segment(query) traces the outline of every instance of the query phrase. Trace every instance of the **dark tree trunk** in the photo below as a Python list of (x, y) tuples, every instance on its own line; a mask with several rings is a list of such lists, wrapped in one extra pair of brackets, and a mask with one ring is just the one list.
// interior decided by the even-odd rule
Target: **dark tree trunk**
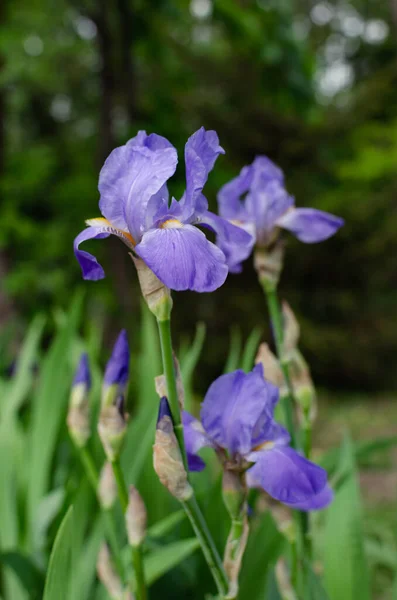
[(98, 31), (98, 42), (101, 61), (100, 82), (101, 91), (100, 108), (99, 106), (100, 114), (99, 120), (100, 124), (99, 131), (100, 138), (99, 143), (99, 162), (101, 165), (115, 145), (113, 127), (113, 118), (115, 82), (113, 71), (112, 50), (113, 46), (109, 14), (109, 4), (108, 0), (97, 0), (98, 10), (95, 19)]
[(133, 12), (130, 5), (129, 0), (117, 0), (120, 34), (120, 43), (121, 65), (120, 82), (129, 119), (131, 126), (136, 118), (136, 101), (135, 76), (132, 50), (133, 46), (133, 37), (134, 31)]

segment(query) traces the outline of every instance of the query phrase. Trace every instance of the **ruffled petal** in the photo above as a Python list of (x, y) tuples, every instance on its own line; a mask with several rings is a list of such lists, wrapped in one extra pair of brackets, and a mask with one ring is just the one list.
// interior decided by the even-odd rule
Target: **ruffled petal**
[(262, 487), (270, 496), (291, 507), (311, 506), (316, 504), (316, 497), (323, 492), (327, 484), (327, 475), (326, 471), (308, 460), (289, 447), (276, 447), (258, 453), (256, 464), (247, 471), (247, 482), (250, 487)]
[(204, 211), (199, 218), (198, 223), (206, 226), (216, 233), (217, 237), (216, 242), (225, 255), (227, 264), (231, 272), (239, 272), (241, 269), (241, 263), (248, 258), (252, 251), (255, 241), (255, 237), (249, 233), (246, 228), (234, 225), (225, 219), (209, 211)]
[(163, 228), (153, 229), (145, 233), (141, 241), (135, 248), (136, 252), (163, 283), (169, 288), (177, 291), (190, 290), (200, 292), (210, 292), (220, 287), (225, 281), (228, 271), (224, 255), (220, 249), (209, 241), (199, 229), (190, 225), (183, 225), (177, 220), (174, 226), (163, 223)]
[(185, 444), (188, 461), (189, 470), (194, 471), (202, 471), (205, 467), (205, 462), (196, 454), (202, 447), (213, 447), (213, 444), (206, 434), (200, 422), (187, 412), (185, 410), (182, 414), (182, 418)]
[(278, 389), (263, 378), (261, 365), (257, 365), (252, 372), (248, 374), (241, 370), (220, 376), (210, 387), (205, 397), (201, 410), (201, 421), (206, 432), (215, 443), (228, 450), (232, 454), (246, 455), (257, 445), (267, 440), (274, 424), (273, 415), (274, 407), (278, 397)]
[(175, 171), (177, 160), (177, 154), (175, 148), (164, 138), (155, 134), (147, 136), (145, 132), (140, 132), (137, 136), (122, 146), (113, 150), (107, 159), (101, 171), (99, 180), (100, 202), (100, 209), (103, 215), (117, 228), (129, 230), (135, 239), (139, 240), (146, 227), (146, 208), (151, 197), (161, 189), (165, 192), (164, 184)]
[(306, 208), (297, 208), (288, 212), (278, 219), (277, 225), (290, 231), (301, 241), (307, 243), (316, 243), (325, 240), (334, 235), (337, 231), (344, 223), (343, 219), (326, 212), (314, 209)]
[(247, 193), (250, 187), (253, 175), (253, 170), (252, 165), (243, 167), (239, 175), (223, 186), (219, 191), (217, 197), (220, 215), (224, 218), (230, 220), (239, 220), (243, 222), (248, 220), (249, 216), (241, 200), (241, 196), (246, 193)]
[(275, 180), (282, 184), (284, 183), (284, 175), (282, 170), (273, 162), (269, 158), (265, 156), (261, 155), (256, 157), (252, 164), (253, 168), (255, 172), (261, 175), (261, 179), (269, 181)]
[(219, 139), (215, 131), (207, 131), (202, 127), (190, 137), (187, 142), (185, 148), (186, 182), (186, 191), (181, 201), (187, 206), (192, 207), (196, 207), (196, 201), (199, 197), (203, 188), (219, 154), (224, 154), (224, 150), (219, 144)]

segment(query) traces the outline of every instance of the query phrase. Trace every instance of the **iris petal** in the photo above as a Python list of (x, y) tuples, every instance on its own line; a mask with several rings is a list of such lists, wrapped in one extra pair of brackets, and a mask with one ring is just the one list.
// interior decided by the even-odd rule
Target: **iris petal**
[(134, 241), (129, 233), (115, 228), (105, 219), (100, 218), (96, 219), (91, 219), (86, 222), (91, 225), (81, 232), (74, 240), (74, 249), (75, 255), (81, 267), (84, 280), (97, 280), (105, 278), (104, 270), (93, 255), (85, 251), (79, 249), (80, 244), (85, 241), (92, 239), (103, 239), (109, 237), (109, 235), (115, 235), (121, 239), (130, 249), (134, 248)]
[(223, 284), (227, 276), (228, 271), (222, 251), (206, 239), (205, 235), (195, 227), (190, 225), (183, 225), (178, 222), (176, 227), (153, 229), (144, 234), (140, 243), (136, 246), (135, 251), (156, 275), (168, 288), (179, 291), (186, 290), (191, 290), (199, 292), (212, 292)]
[(139, 134), (125, 145), (115, 149), (108, 157), (101, 171), (99, 181), (99, 190), (101, 195), (100, 208), (103, 215), (116, 227), (129, 230), (135, 239), (139, 240), (146, 227), (146, 209), (150, 198), (162, 189), (166, 193), (164, 185), (175, 171), (177, 160), (177, 154), (175, 148), (164, 138), (154, 134), (146, 136), (145, 132), (139, 132)]
[(90, 239), (100, 239), (107, 238), (111, 233), (104, 231), (104, 227), (88, 227), (77, 236), (74, 241), (74, 252), (82, 270), (83, 278), (86, 280), (91, 280), (96, 281), (104, 278), (105, 276), (104, 270), (93, 255), (85, 251), (78, 249), (81, 243)]
[(289, 447), (276, 446), (258, 453), (256, 458), (257, 462), (252, 468), (247, 471), (247, 482), (250, 487), (261, 487), (274, 498), (291, 507), (309, 506), (316, 503), (315, 498), (323, 491), (327, 484), (327, 476), (326, 471), (308, 460)]
[(241, 263), (248, 258), (252, 251), (256, 239), (245, 229), (231, 223), (225, 219), (209, 211), (204, 211), (199, 218), (199, 223), (207, 227), (216, 233), (217, 237), (216, 243), (224, 253), (230, 272), (239, 272), (241, 269)]
[(215, 131), (207, 131), (202, 127), (190, 137), (187, 142), (185, 148), (186, 182), (186, 191), (182, 202), (187, 206), (192, 207), (196, 207), (196, 201), (200, 199), (201, 192), (208, 178), (208, 175), (212, 169), (219, 154), (224, 154), (224, 150), (219, 144), (219, 139)]
[(273, 416), (274, 405), (278, 398), (278, 391), (276, 387), (264, 380), (261, 369), (257, 365), (252, 372), (248, 374), (241, 370), (220, 376), (210, 387), (203, 402), (201, 412), (201, 419), (205, 430), (211, 439), (233, 454), (247, 455), (253, 447), (269, 439), (270, 432), (274, 423)]
[(202, 447), (212, 447), (213, 445), (211, 441), (206, 434), (200, 422), (187, 412), (185, 410), (182, 414), (183, 427), (186, 451), (188, 460), (189, 470), (194, 471), (202, 471), (205, 467), (205, 462), (196, 454)]
[(301, 241), (307, 243), (316, 243), (327, 239), (335, 234), (336, 232), (344, 223), (343, 219), (326, 212), (309, 208), (298, 208), (288, 212), (277, 221), (277, 225), (290, 231)]
[(241, 201), (241, 196), (246, 193), (247, 193), (250, 187), (253, 175), (253, 170), (252, 165), (243, 167), (239, 175), (226, 184), (219, 190), (217, 198), (219, 207), (219, 212), (222, 217), (231, 220), (240, 220), (244, 222), (250, 219), (244, 205)]

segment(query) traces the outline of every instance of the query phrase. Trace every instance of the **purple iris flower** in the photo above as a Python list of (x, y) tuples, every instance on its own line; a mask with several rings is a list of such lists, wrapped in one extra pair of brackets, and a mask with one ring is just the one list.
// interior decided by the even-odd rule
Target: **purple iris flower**
[[(219, 212), (222, 217), (242, 227), (255, 237), (257, 245), (266, 247), (271, 245), (278, 237), (280, 227), (289, 230), (301, 241), (307, 243), (315, 243), (325, 240), (333, 235), (344, 223), (343, 219), (323, 211), (309, 208), (295, 208), (294, 199), (285, 189), (283, 172), (274, 163), (264, 156), (257, 156), (251, 165), (244, 167), (238, 176), (223, 186), (218, 193)], [(230, 271), (235, 272), (241, 271), (242, 258), (238, 248), (234, 247), (224, 240), (218, 238), (218, 244), (226, 255)], [(245, 201), (241, 202), (244, 195)]]
[(327, 482), (327, 474), (325, 470), (311, 462), (289, 446), (290, 437), (287, 431), (274, 420), (274, 409), (279, 397), (278, 388), (264, 379), (262, 365), (258, 364), (248, 375), (241, 370), (221, 376), (210, 386), (201, 408), (201, 423), (185, 411), (183, 418), (185, 440), (190, 470), (199, 471), (206, 465), (196, 453), (205, 446), (227, 451), (228, 458), (236, 467), (245, 471), (248, 486), (262, 488), (272, 497), (290, 507), (305, 511), (320, 509), (328, 505), (333, 497), (333, 493)]
[(185, 146), (186, 188), (180, 202), (173, 199), (170, 204), (166, 181), (174, 174), (177, 163), (177, 152), (167, 139), (155, 134), (147, 135), (145, 131), (141, 131), (124, 145), (115, 149), (106, 160), (99, 177), (100, 207), (103, 218), (87, 220), (88, 228), (82, 231), (74, 241), (74, 251), (82, 269), (84, 279), (97, 280), (104, 277), (104, 271), (93, 255), (79, 249), (81, 243), (90, 239), (106, 238), (111, 234), (120, 237), (129, 248), (135, 252), (168, 288), (175, 290), (213, 291), (223, 284), (228, 272), (225, 255), (219, 247), (209, 241), (196, 225), (201, 225), (214, 231), (220, 240), (233, 248), (237, 245), (245, 260), (250, 253), (253, 243), (252, 237), (240, 228), (234, 226), (226, 220), (208, 211), (208, 202), (201, 192), (218, 156), (224, 152), (220, 145), (216, 131), (206, 131), (203, 127), (190, 137)]
[(104, 377), (104, 386), (109, 387), (113, 385), (119, 386), (120, 390), (124, 389), (128, 381), (129, 375), (130, 352), (126, 330), (122, 329), (114, 345), (111, 356), (106, 366)]
[(85, 385), (88, 391), (91, 387), (91, 376), (88, 357), (87, 353), (83, 353), (80, 358), (75, 374), (72, 386), (74, 387), (80, 384)]

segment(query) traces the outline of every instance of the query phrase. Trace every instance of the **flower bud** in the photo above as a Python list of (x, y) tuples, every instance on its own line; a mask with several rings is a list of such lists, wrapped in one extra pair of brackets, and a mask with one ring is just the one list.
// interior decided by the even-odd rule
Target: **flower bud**
[(131, 546), (140, 546), (146, 536), (147, 516), (146, 508), (144, 502), (137, 489), (132, 485), (129, 486), (129, 503), (125, 515), (126, 527), (129, 544)]
[(226, 469), (224, 470), (222, 484), (222, 496), (224, 504), (232, 520), (239, 518), (245, 501), (246, 493), (242, 484), (240, 473)]
[(105, 462), (100, 475), (97, 493), (99, 502), (103, 509), (108, 510), (112, 508), (116, 500), (117, 496), (117, 485), (114, 476), (112, 467), (109, 462)]
[(279, 239), (272, 246), (267, 248), (263, 247), (256, 247), (254, 254), (254, 266), (260, 281), (264, 286), (268, 286), (272, 288), (276, 288), (282, 271), (284, 255), (284, 250), (285, 246), (283, 241)]
[(259, 347), (255, 360), (255, 364), (262, 363), (265, 378), (280, 389), (280, 394), (283, 395), (287, 392), (285, 381), (279, 362), (277, 358), (266, 343), (262, 343)]
[(285, 300), (282, 305), (283, 325), (283, 346), (284, 358), (288, 360), (290, 354), (298, 347), (298, 343), (300, 335), (300, 327), (294, 313), (288, 303)]
[(188, 477), (184, 465), (183, 460), (176, 436), (175, 436), (171, 412), (167, 400), (164, 396), (160, 402), (159, 412), (156, 430), (155, 441), (153, 448), (153, 456), (154, 468), (161, 482), (169, 491), (174, 497), (181, 501), (187, 500), (192, 496), (193, 491), (188, 481)]
[[(181, 372), (179, 362), (174, 352), (173, 354), (174, 368), (175, 370), (176, 384), (179, 406), (181, 411), (185, 410), (184, 409), (185, 399), (185, 395)], [(166, 379), (164, 375), (160, 375), (155, 378), (155, 386), (156, 392), (160, 398), (167, 397), (167, 388)]]
[(70, 396), (69, 407), (67, 418), (67, 424), (70, 435), (77, 447), (84, 447), (86, 444), (91, 434), (88, 396), (91, 386), (91, 376), (89, 367), (88, 356), (84, 353), (81, 357), (77, 368), (73, 382)]
[(116, 571), (107, 545), (103, 544), (101, 547), (97, 560), (97, 571), (98, 577), (104, 586), (112, 600), (124, 600), (125, 594), (121, 580)]
[(298, 600), (292, 585), (287, 565), (284, 559), (280, 558), (276, 564), (275, 573), (279, 591), (281, 595), (282, 600)]
[(125, 397), (129, 374), (130, 353), (126, 330), (122, 330), (119, 335), (114, 345), (111, 356), (106, 366), (102, 388), (102, 407), (113, 405), (119, 396)]
[(124, 413), (123, 401), (122, 397), (119, 397), (114, 405), (110, 406), (105, 406), (101, 411), (98, 424), (98, 432), (107, 458), (111, 463), (118, 458), (123, 444), (127, 429), (126, 420), (126, 416)]
[(159, 321), (169, 320), (173, 304), (170, 290), (164, 285), (144, 262), (144, 261), (130, 254), (137, 270), (140, 285), (143, 297), (149, 309)]
[(316, 391), (311, 376), (309, 367), (300, 351), (297, 348), (290, 358), (289, 364), (289, 368), (291, 380), (298, 407), (298, 415), (302, 426), (308, 426), (315, 421), (317, 404), (316, 403)]

